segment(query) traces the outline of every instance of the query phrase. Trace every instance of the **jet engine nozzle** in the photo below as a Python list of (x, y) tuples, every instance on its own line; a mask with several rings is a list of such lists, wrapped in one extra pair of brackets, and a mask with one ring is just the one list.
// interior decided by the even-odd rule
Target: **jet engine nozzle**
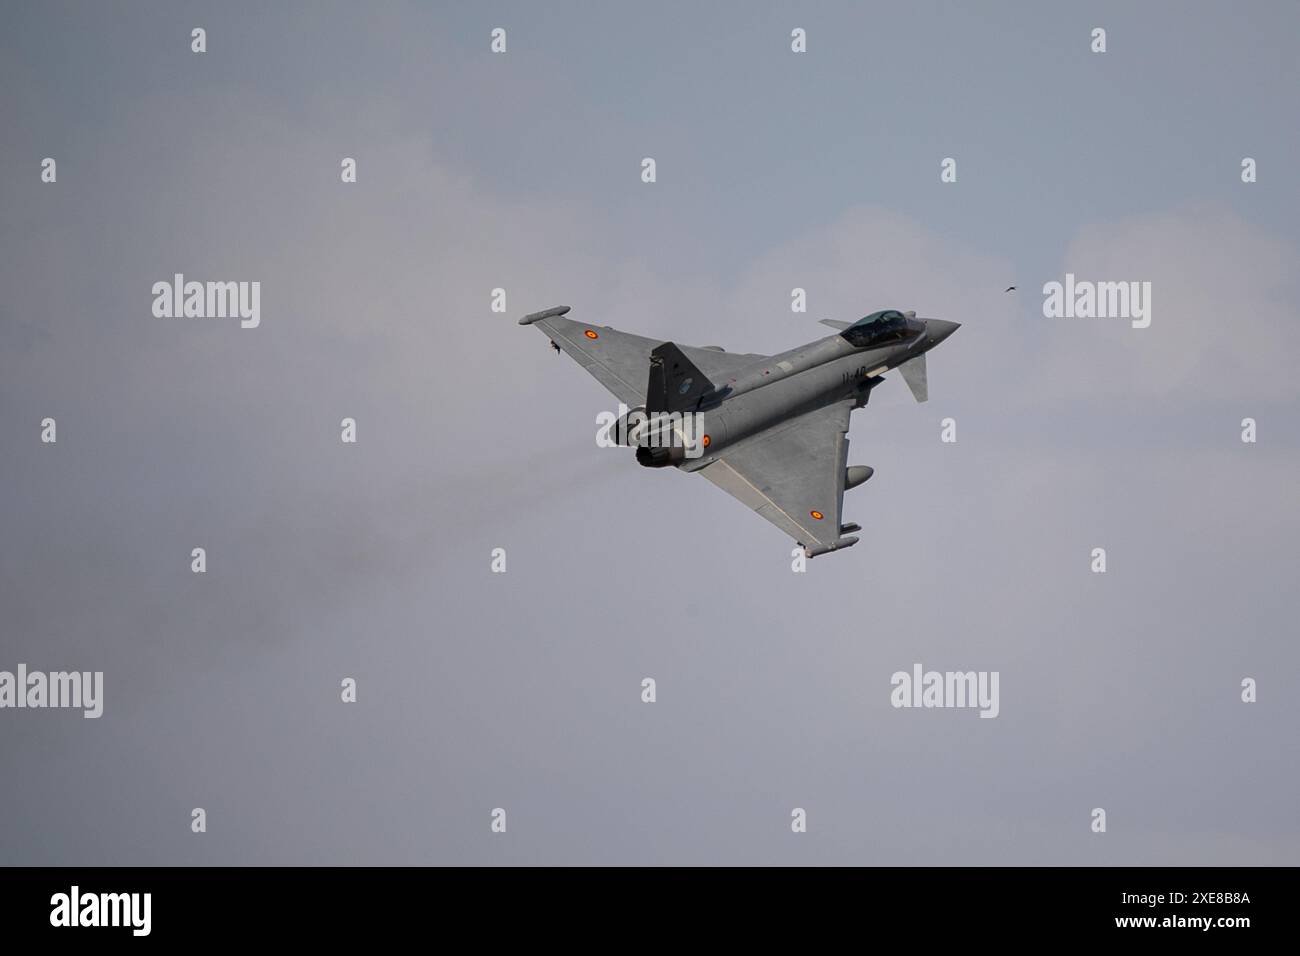
[[(681, 413), (665, 413), (647, 412), (643, 406), (631, 410), (611, 427), (611, 435), (617, 444), (635, 446), (637, 462), (646, 467), (663, 467), (679, 464), (688, 457), (698, 457), (699, 439), (694, 437), (695, 420), (683, 423)], [(702, 446), (708, 448), (711, 441), (707, 435), (702, 438)]]
[(654, 468), (665, 467), (678, 464), (685, 460), (685, 447), (679, 444), (663, 446), (649, 445), (639, 445), (636, 450), (636, 460), (642, 466)]
[(635, 445), (645, 421), (645, 406), (639, 406), (628, 411), (615, 422), (609, 429), (609, 437), (616, 445)]

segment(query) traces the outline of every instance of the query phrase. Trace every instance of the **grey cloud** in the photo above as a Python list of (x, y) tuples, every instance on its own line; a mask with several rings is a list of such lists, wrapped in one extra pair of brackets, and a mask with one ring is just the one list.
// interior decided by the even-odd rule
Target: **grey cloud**
[[(506, 7), (512, 53), (492, 61), (477, 12), (410, 5), (366, 15), (335, 6), (310, 19), (296, 6), (207, 12), (211, 51), (202, 61), (172, 49), (186, 16), (162, 6), (115, 15), (74, 7), (76, 25), (27, 9), (0, 42), (7, 135), (0, 147), (4, 307), (0, 317), (0, 663), (106, 671), (103, 719), (0, 713), (0, 750), (22, 779), (1, 796), (0, 861), (22, 863), (1016, 863), (1297, 862), (1295, 642), (1290, 639), (1297, 525), (1293, 299), (1294, 184), (1259, 183), (1272, 199), (1170, 158), (1138, 207), (1128, 178), (1083, 173), (1091, 156), (1131, 171), (1133, 135), (1167, 158), (1205, 110), (1146, 86), (1169, 120), (1157, 129), (1122, 109), (1106, 137), (1042, 108), (1060, 102), (1110, 107), (1131, 65), (1062, 59), (1078, 25), (1029, 5), (978, 23), (962, 12), (818, 10), (804, 67), (784, 58), (785, 19), (723, 6), (703, 13)], [(878, 470), (845, 504), (864, 544), (791, 575), (785, 540), (701, 480), (643, 469), (592, 441), (606, 393), (514, 317), (561, 302), (595, 322), (728, 349), (774, 351), (820, 334), (815, 321), (899, 305), (964, 323), (933, 362), (929, 405), (889, 382), (854, 421), (851, 458)], [(1043, 320), (1037, 286), (1068, 268), (1158, 281), (1152, 330)], [(1001, 716), (893, 711), (888, 675), (914, 663), (1001, 671)], [(149, 285), (174, 273), (263, 282), (262, 327), (151, 318)], [(1270, 42), (1222, 23), (1125, 10), (1115, 24), (1153, 52), (1141, 76), (1188, 78), (1160, 31), (1273, 63)], [(1249, 90), (1269, 128), (1232, 136), (1288, 156), (1288, 84)], [(934, 75), (905, 84), (900, 40), (930, 35)], [(937, 183), (937, 159), (952, 149), (963, 165), (954, 193)], [(635, 179), (644, 154), (666, 157), (655, 188)], [(35, 162), (57, 152), (60, 183), (42, 186)], [(1260, 444), (1237, 440), (1242, 415), (1260, 416)], [(1029, 87), (1005, 44), (1045, 70)], [(810, 810), (807, 840), (788, 833), (792, 806)], [(57, 416), (59, 444), (40, 446), (37, 422)], [(357, 156), (361, 182), (338, 183), (339, 159)], [(1112, 831), (1092, 838), (1087, 813), (1103, 805)], [(1258, 705), (1237, 701), (1245, 675), (1261, 679)], [(1089, 574), (1088, 551), (1107, 546), (1111, 571)], [(1284, 34), (1295, 12), (1269, 7), (1259, 14)], [(488, 832), (493, 806), (511, 813), (507, 838)], [(358, 678), (359, 704), (338, 702), (341, 677)], [(189, 833), (192, 806), (209, 809), (210, 833)], [(207, 576), (187, 570), (194, 545), (209, 548)], [(809, 314), (788, 311), (792, 286), (809, 289)], [(359, 444), (338, 442), (343, 416), (359, 420)], [(658, 679), (659, 703), (639, 703), (641, 677)], [(943, 416), (958, 419), (958, 444), (937, 441)], [(509, 315), (487, 309), (495, 286), (508, 288)], [(495, 546), (508, 548), (508, 574), (488, 573)], [(1244, 97), (1247, 79), (1217, 76)]]

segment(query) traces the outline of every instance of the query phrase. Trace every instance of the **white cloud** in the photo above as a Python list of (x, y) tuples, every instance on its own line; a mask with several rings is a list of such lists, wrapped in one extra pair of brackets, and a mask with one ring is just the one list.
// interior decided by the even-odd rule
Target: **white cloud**
[[(1300, 317), (1295, 306), (1300, 294), (1300, 248), (1222, 208), (1196, 208), (1090, 225), (1081, 231), (1065, 252), (1057, 280), (1070, 271), (1079, 279), (1152, 282), (1152, 320), (1149, 329), (1135, 329), (1124, 319), (1043, 319), (1060, 327), (1040, 365), (1034, 391), (1043, 396), (1108, 398), (1149, 397), (1172, 394), (1198, 399), (1254, 398), (1271, 402), (1296, 397), (1295, 359), (1300, 352)], [(1027, 292), (1041, 299), (1041, 286)]]

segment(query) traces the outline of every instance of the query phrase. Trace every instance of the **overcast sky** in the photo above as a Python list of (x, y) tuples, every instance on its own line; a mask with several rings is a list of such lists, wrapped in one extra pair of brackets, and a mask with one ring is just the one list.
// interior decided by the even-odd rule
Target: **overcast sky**
[[(1300, 656), (1296, 636), (1300, 189), (1297, 185), (1300, 6), (1257, 4), (843, 4), (11, 4), (0, 42), (0, 669), (104, 671), (104, 714), (0, 709), (0, 864), (346, 864), (359, 863), (1300, 864)], [(820, 317), (848, 320), (891, 306), (963, 323), (929, 361), (930, 402), (918, 406), (894, 375), (854, 417), (849, 460), (877, 472), (844, 500), (863, 542), (793, 573), (786, 537), (700, 478), (637, 467), (630, 451), (595, 447), (596, 416), (614, 400), (517, 316), (561, 303), (583, 320), (689, 344), (772, 353), (821, 336)], [(1000, 715), (890, 707), (890, 675), (913, 667), (1000, 672)], [(1152, 282), (1152, 321), (1044, 318), (1042, 286), (1065, 277)], [(261, 322), (153, 317), (151, 285), (186, 278), (261, 282)], [(340, 182), (342, 157), (357, 159), (358, 183)], [(808, 313), (791, 312), (791, 288), (807, 289)], [(339, 441), (344, 416), (357, 419), (357, 444)], [(489, 52), (492, 28), (507, 30), (507, 53)], [(508, 314), (489, 311), (495, 287), (507, 289)], [(1090, 52), (1092, 28), (1107, 29), (1107, 53)], [(792, 808), (807, 810), (808, 833), (791, 833)], [(57, 444), (40, 442), (43, 418), (57, 419)], [(207, 549), (207, 573), (190, 572), (193, 547)], [(340, 701), (342, 678), (357, 679), (357, 703)], [(1094, 547), (1107, 549), (1107, 573), (1089, 571)], [(1258, 182), (1241, 182), (1242, 157), (1257, 160)], [(207, 30), (207, 53), (191, 53), (192, 28)], [(957, 160), (957, 182), (939, 182), (944, 157)], [(793, 28), (807, 30), (807, 53), (790, 52)], [(1258, 442), (1240, 441), (1244, 417), (1258, 421)], [(507, 573), (490, 573), (495, 547), (507, 549)], [(207, 810), (207, 833), (190, 832), (194, 807)], [(508, 811), (507, 833), (490, 832), (495, 807)], [(939, 442), (945, 417), (956, 419), (957, 443)], [(1258, 702), (1240, 700), (1245, 677), (1258, 680)], [(43, 158), (57, 160), (57, 183), (41, 182)], [(641, 182), (642, 158), (656, 159), (657, 182)]]

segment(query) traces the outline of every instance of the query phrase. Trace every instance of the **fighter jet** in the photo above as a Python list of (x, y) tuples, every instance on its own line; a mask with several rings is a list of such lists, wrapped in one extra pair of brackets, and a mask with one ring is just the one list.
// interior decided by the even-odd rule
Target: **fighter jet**
[(914, 311), (880, 310), (852, 323), (823, 319), (837, 333), (776, 355), (729, 353), (717, 346), (691, 347), (566, 319), (569, 306), (560, 306), (524, 316), (518, 323), (537, 326), (557, 350), (568, 354), (629, 408), (610, 431), (616, 443), (636, 446), (636, 460), (646, 467), (669, 467), (702, 475), (793, 538), (810, 558), (857, 544), (858, 523), (842, 523), (843, 493), (866, 482), (875, 471), (869, 466), (847, 466), (849, 414), (864, 405), (887, 371), (897, 369), (918, 403), (928, 400), (926, 353), (959, 329), (958, 322), (917, 318)]

